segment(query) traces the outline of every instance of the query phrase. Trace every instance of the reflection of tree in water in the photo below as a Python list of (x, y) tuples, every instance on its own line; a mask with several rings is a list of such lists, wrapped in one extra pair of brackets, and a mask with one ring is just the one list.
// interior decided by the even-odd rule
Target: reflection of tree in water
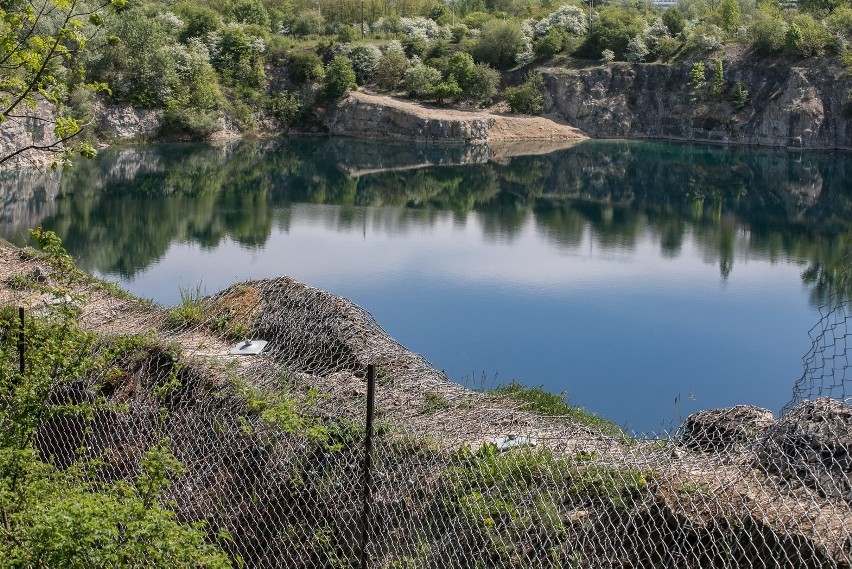
[(388, 231), (404, 231), (407, 224), (433, 224), (447, 210), (462, 221), (470, 211), (478, 212), (487, 237), (510, 240), (532, 219), (539, 234), (566, 249), (581, 247), (588, 228), (596, 246), (604, 250), (631, 250), (650, 232), (664, 256), (677, 258), (688, 238), (698, 245), (706, 259), (718, 264), (723, 278), (731, 273), (738, 248), (771, 261), (784, 258), (803, 264), (803, 279), (812, 286), (815, 303), (839, 284), (832, 266), (850, 250), (852, 203), (852, 158), (827, 154), (791, 154), (765, 150), (744, 150), (674, 144), (589, 142), (550, 155), (517, 157), (498, 163), (483, 161), (488, 153), (463, 147), (392, 146), (361, 141), (296, 139), (218, 147), (207, 145), (156, 146), (108, 151), (95, 162), (82, 162), (63, 178), (64, 199), (57, 200), (56, 212), (43, 222), (58, 231), (85, 268), (131, 276), (163, 255), (171, 242), (185, 242), (213, 248), (227, 238), (247, 247), (264, 246), (274, 225), (288, 227), (293, 203), (332, 204), (344, 207), (316, 212), (319, 221), (341, 229), (382, 222), (380, 212), (366, 213), (362, 206), (391, 206), (411, 212), (396, 216)]

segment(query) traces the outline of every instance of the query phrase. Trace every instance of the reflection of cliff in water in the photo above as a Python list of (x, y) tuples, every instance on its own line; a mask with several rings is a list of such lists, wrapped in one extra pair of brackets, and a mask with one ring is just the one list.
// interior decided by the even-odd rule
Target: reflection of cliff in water
[(43, 219), (54, 214), (59, 186), (59, 175), (50, 171), (44, 172), (32, 169), (1, 169), (0, 174), (0, 227), (2, 227), (2, 234), (8, 238), (23, 237), (29, 229), (38, 226)]
[[(738, 254), (802, 263), (805, 281), (814, 285), (815, 302), (837, 285), (835, 265), (847, 253), (852, 206), (852, 156), (828, 154), (792, 154), (778, 151), (635, 142), (588, 142), (547, 154), (511, 157), (512, 152), (488, 147), (393, 145), (366, 141), (297, 139), (229, 145), (169, 145), (109, 150), (93, 162), (81, 162), (62, 176), (61, 200), (35, 199), (35, 186), (24, 181), (18, 183), (25, 200), (6, 198), (6, 204), (43, 204), (39, 206), (12, 206), (4, 211), (3, 234), (10, 236), (39, 223), (58, 231), (86, 269), (131, 276), (162, 256), (172, 242), (192, 242), (211, 249), (227, 238), (249, 247), (263, 246), (274, 228), (289, 229), (292, 203), (331, 204), (343, 207), (318, 209), (316, 222), (342, 229), (369, 223), (391, 233), (431, 224), (448, 212), (463, 219), (469, 211), (478, 211), (487, 237), (510, 239), (532, 220), (539, 233), (566, 250), (580, 246), (588, 227), (598, 249), (631, 249), (649, 231), (665, 256), (678, 256), (687, 238), (698, 243), (705, 258), (718, 264), (723, 277), (732, 271)], [(394, 206), (405, 210), (365, 209), (353, 206)]]

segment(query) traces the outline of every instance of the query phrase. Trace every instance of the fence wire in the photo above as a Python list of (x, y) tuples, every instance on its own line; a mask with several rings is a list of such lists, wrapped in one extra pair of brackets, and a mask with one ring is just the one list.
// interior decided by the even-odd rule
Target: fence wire
[[(184, 523), (205, 521), (209, 540), (223, 549), (234, 563), (252, 567), (510, 568), (689, 567), (852, 567), (852, 410), (846, 398), (846, 306), (838, 302), (823, 316), (793, 402), (778, 419), (768, 410), (745, 406), (692, 414), (676, 433), (636, 437), (572, 416), (543, 416), (530, 411), (523, 401), (465, 389), (389, 337), (365, 311), (346, 300), (283, 277), (243, 283), (209, 297), (187, 291), (181, 305), (164, 311), (81, 275), (69, 279), (56, 258), (35, 257), (10, 248), (0, 250), (0, 304), (25, 307), (28, 316), (26, 364), (37, 371), (39, 326), (90, 333), (77, 346), (85, 374), (53, 379), (43, 403), (51, 411), (39, 422), (35, 443), (42, 460), (64, 470), (83, 463), (95, 484), (137, 478), (145, 452), (164, 439), (184, 469), (159, 499)], [(364, 551), (366, 366), (376, 366), (376, 420), (366, 542)], [(259, 356), (229, 355), (232, 345), (248, 339), (269, 341)], [(13, 344), (3, 365), (11, 369), (18, 365)], [(3, 337), (14, 344), (19, 338), (11, 324)], [(91, 403), (89, 413), (64, 412)]]

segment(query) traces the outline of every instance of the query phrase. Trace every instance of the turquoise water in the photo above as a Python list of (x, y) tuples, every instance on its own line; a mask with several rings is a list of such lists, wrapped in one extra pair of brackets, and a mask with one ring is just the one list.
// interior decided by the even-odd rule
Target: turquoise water
[(642, 432), (669, 428), (694, 410), (748, 403), (779, 410), (789, 399), (810, 343), (808, 331), (818, 318), (817, 308), (834, 285), (831, 272), (846, 252), (852, 211), (852, 156), (638, 142), (588, 142), (543, 155), (510, 157), (481, 148), (398, 145), (323, 139), (244, 143), (235, 146), (179, 145), (114, 149), (64, 175), (57, 196), (20, 189), (21, 199), (0, 227), (4, 237), (21, 242), (22, 227), (41, 225), (58, 233), (82, 267), (164, 304), (176, 303), (181, 289), (201, 286), (211, 293), (239, 280), (286, 274), (348, 298), (368, 309), (387, 331), (412, 350), (421, 353), (452, 378), (478, 387), (513, 380), (567, 394), (570, 401)]

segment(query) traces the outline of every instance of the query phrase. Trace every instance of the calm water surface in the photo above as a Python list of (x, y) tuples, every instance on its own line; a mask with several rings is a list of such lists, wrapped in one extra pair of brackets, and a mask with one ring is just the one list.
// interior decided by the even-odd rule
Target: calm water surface
[(752, 403), (777, 411), (788, 401), (810, 343), (808, 331), (818, 318), (817, 308), (833, 285), (830, 276), (850, 244), (852, 213), (852, 157), (638, 142), (589, 142), (543, 155), (510, 157), (501, 149), (393, 145), (341, 140), (290, 140), (239, 144), (225, 149), (201, 144), (111, 149), (91, 163), (80, 163), (55, 186), (13, 176), (1, 179), (5, 204), (0, 233), (19, 243), (26, 228), (40, 224), (57, 232), (82, 267), (164, 304), (176, 303), (181, 289), (201, 286), (212, 293), (236, 281), (284, 274), (349, 298), (368, 309), (389, 333), (457, 380), (477, 386), (514, 380), (567, 394), (571, 402), (641, 431), (660, 431), (697, 409)]

